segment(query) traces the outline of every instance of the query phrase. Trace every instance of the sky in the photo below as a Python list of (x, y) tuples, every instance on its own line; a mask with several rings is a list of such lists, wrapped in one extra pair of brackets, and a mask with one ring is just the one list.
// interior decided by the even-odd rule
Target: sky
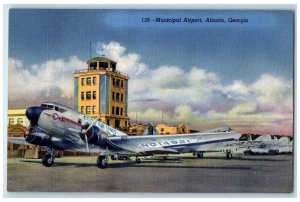
[[(57, 101), (73, 107), (73, 76), (75, 70), (87, 68), (86, 62), (89, 58), (104, 55), (118, 62), (117, 68), (121, 71), (129, 74), (129, 114), (131, 122), (184, 124), (194, 129), (201, 130), (221, 125), (227, 125), (241, 132), (293, 135), (293, 107), (294, 35), (294, 13), (290, 11), (204, 10), (81, 10), (11, 9), (9, 13), (9, 108), (22, 108), (48, 101)], [(156, 22), (156, 18), (167, 19), (180, 19), (180, 22)], [(224, 22), (206, 22), (207, 18), (224, 19)], [(199, 19), (203, 22), (183, 22), (185, 18)], [(229, 22), (229, 19), (243, 19), (244, 22)], [(142, 22), (148, 18), (151, 22)]]

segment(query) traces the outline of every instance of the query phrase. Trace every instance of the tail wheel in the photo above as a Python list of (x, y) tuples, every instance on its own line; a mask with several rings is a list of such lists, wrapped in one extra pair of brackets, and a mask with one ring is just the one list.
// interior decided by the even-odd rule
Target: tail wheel
[(97, 167), (102, 169), (106, 168), (108, 164), (107, 163), (107, 157), (105, 156), (98, 156), (97, 161)]
[(111, 155), (111, 160), (117, 160), (118, 157), (115, 155)]
[(226, 155), (227, 160), (228, 159), (232, 159), (232, 153), (231, 152), (227, 152)]
[(47, 154), (43, 157), (42, 161), (43, 165), (47, 167), (49, 167), (53, 165), (54, 161), (51, 155), (52, 154)]
[(201, 152), (197, 153), (197, 158), (201, 158), (202, 160), (203, 156), (203, 154), (204, 153)]

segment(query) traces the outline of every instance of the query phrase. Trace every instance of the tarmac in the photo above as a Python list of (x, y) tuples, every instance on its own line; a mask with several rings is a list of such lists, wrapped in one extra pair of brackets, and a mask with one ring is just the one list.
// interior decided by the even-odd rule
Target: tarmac
[(224, 154), (204, 154), (204, 159), (198, 159), (191, 154), (181, 154), (183, 155), (169, 156), (166, 160), (160, 156), (148, 157), (142, 160), (142, 164), (137, 164), (134, 159), (122, 161), (116, 160), (115, 161), (109, 160), (109, 166), (105, 169), (98, 169), (95, 164), (97, 157), (93, 156), (70, 157), (56, 158), (53, 167), (44, 167), (39, 159), (11, 158), (7, 160), (7, 192), (14, 192), (103, 192), (140, 193), (289, 193), (293, 191), (293, 155), (257, 156), (233, 156), (233, 159), (227, 160)]

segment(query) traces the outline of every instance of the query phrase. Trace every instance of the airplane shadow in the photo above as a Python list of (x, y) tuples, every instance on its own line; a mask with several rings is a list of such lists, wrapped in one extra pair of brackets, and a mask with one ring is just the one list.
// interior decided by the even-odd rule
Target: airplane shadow
[[(128, 167), (153, 168), (188, 168), (209, 169), (229, 169), (246, 170), (250, 170), (250, 167), (235, 166), (192, 166), (182, 165), (184, 160), (191, 159), (196, 161), (207, 160), (221, 160), (223, 161), (227, 159), (224, 157), (205, 157), (201, 159), (191, 156), (192, 157), (177, 157), (171, 156), (173, 157), (167, 157), (166, 159), (162, 157), (157, 157), (142, 159), (141, 163), (137, 164), (134, 159), (116, 162), (110, 160), (108, 166), (110, 168), (121, 168)], [(252, 158), (235, 157), (227, 161), (260, 161), (279, 162), (290, 161), (286, 159), (276, 159), (258, 158), (250, 157)], [(82, 167), (91, 167), (96, 166), (95, 163), (87, 163), (67, 162), (54, 162), (53, 167), (67, 166)], [(38, 164), (42, 164), (41, 160), (37, 161), (38, 160), (21, 160), (19, 161), (24, 162)]]
[[(209, 169), (224, 169), (229, 170), (233, 169), (242, 170), (250, 170), (250, 168), (249, 167), (227, 166), (183, 166), (179, 164), (178, 163), (182, 163), (182, 160), (181, 162), (175, 161), (177, 162), (168, 161), (168, 160), (163, 161), (163, 160), (159, 161), (155, 160), (151, 161), (152, 160), (148, 160), (138, 164), (134, 161), (130, 161), (118, 162), (110, 163), (108, 164), (108, 168), (113, 168), (113, 169), (134, 167), (137, 168), (176, 168), (180, 169), (185, 168)], [(65, 162), (56, 162), (51, 166), (54, 167), (68, 166), (81, 167), (94, 167), (97, 166), (93, 163), (85, 163)], [(42, 163), (38, 161), (25, 160), (21, 160), (21, 162), (25, 162), (29, 163), (38, 164), (42, 165)], [(176, 163), (178, 164), (176, 165), (170, 165), (169, 162)], [(168, 164), (168, 165), (162, 165), (164, 164)]]
[[(72, 166), (79, 167), (88, 167), (95, 166), (95, 163), (83, 163), (67, 162), (54, 162), (54, 163), (51, 167), (69, 166), (74, 165)], [(37, 164), (41, 164), (42, 166), (42, 162), (40, 161), (23, 160), (22, 160), (19, 161), (24, 162)]]
[[(249, 167), (231, 166), (190, 166), (184, 165), (184, 166), (179, 164), (175, 165), (163, 165), (162, 162), (157, 162), (158, 161), (152, 162), (146, 161), (139, 164), (138, 164), (134, 162), (130, 162), (118, 163), (110, 164), (109, 163), (108, 168), (119, 168), (126, 167), (145, 168), (170, 168), (183, 169), (187, 168), (204, 169), (224, 169), (229, 170), (233, 169), (242, 170), (250, 170), (250, 168)], [(152, 164), (154, 163), (158, 163), (156, 164)], [(158, 164), (159, 163), (159, 166)]]

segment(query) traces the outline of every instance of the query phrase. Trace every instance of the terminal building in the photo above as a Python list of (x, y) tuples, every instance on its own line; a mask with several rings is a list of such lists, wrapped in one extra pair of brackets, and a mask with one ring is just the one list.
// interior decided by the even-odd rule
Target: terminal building
[(74, 109), (95, 119), (100, 114), (100, 121), (118, 129), (127, 129), (129, 124), (128, 109), (128, 75), (117, 71), (117, 64), (116, 62), (105, 57), (96, 57), (87, 61), (87, 69), (76, 71), (74, 77)]

